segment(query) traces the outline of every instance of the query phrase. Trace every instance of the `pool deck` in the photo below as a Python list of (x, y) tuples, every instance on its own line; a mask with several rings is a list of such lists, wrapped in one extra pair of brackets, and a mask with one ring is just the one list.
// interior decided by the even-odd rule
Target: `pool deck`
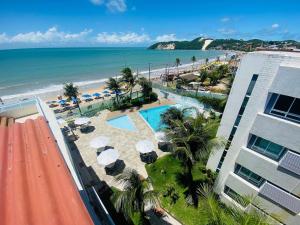
[(125, 110), (114, 111), (109, 113), (107, 117), (107, 119), (111, 119), (122, 115), (126, 115), (132, 113), (137, 112), (141, 110), (147, 109), (159, 106), (167, 105), (171, 105), (175, 104), (175, 102), (168, 99), (161, 99), (153, 103), (143, 105), (142, 107), (133, 107), (129, 109)]
[[(157, 141), (155, 138), (155, 134), (142, 118), (137, 110), (121, 112), (111, 112), (107, 110), (104, 110), (97, 116), (91, 118), (91, 125), (96, 129), (89, 133), (82, 133), (78, 130), (74, 131), (79, 138), (75, 142), (80, 155), (78, 155), (87, 167), (91, 167), (99, 178), (101, 180), (105, 181), (109, 186), (113, 186), (122, 190), (122, 186), (116, 182), (113, 175), (108, 175), (103, 167), (97, 163), (97, 158), (96, 149), (91, 148), (89, 145), (90, 141), (95, 137), (104, 135), (109, 137), (110, 141), (108, 145), (113, 147), (118, 150), (120, 155), (119, 159), (125, 163), (125, 167), (134, 169), (138, 171), (138, 173), (145, 177), (148, 177), (145, 167), (145, 163), (141, 161), (139, 153), (136, 149), (135, 146), (138, 141), (147, 139), (153, 142), (157, 156), (160, 157), (168, 153), (163, 152), (157, 148)], [(137, 131), (130, 131), (113, 127), (108, 124), (105, 120), (125, 114), (129, 116), (137, 129)], [(161, 101), (161, 104), (150, 104), (146, 107), (143, 107), (143, 109), (154, 107), (156, 106), (170, 104), (170, 101)]]

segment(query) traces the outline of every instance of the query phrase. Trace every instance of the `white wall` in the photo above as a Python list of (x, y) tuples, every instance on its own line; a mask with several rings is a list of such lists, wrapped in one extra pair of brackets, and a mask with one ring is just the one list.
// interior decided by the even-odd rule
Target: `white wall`
[[(300, 65), (300, 56), (293, 55), (265, 53), (261, 52), (254, 52), (244, 56), (236, 75), (231, 91), (217, 135), (219, 137), (228, 138), (241, 105), (253, 74), (259, 75), (252, 93), (245, 110), (220, 171), (216, 182), (215, 189), (216, 193), (222, 193), (224, 189), (225, 184), (240, 194), (245, 195), (258, 193), (252, 185), (236, 177), (233, 173), (236, 161), (252, 170), (263, 177), (270, 180), (295, 194), (299, 194), (300, 186), (299, 178), (284, 174), (283, 172), (277, 170), (276, 164), (265, 158), (246, 151), (245, 152), (250, 132), (275, 142), (289, 148), (299, 151), (300, 145), (300, 128), (299, 124), (276, 118), (264, 114), (265, 107), (270, 90), (277, 93), (282, 93), (296, 97), (300, 97), (300, 75), (298, 68), (295, 69), (287, 68), (287, 65), (291, 66)], [(300, 221), (300, 217), (291, 214), (282, 208), (264, 199), (260, 198), (269, 212), (275, 212), (283, 216), (283, 220), (288, 224), (295, 224), (296, 220)], [(206, 167), (216, 170), (224, 148), (210, 156)]]

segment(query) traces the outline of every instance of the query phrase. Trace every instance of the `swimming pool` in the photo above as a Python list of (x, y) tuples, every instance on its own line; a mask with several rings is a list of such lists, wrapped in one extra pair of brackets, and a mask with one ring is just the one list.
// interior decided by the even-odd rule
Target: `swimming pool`
[(164, 124), (161, 123), (160, 115), (166, 111), (168, 109), (172, 107), (173, 106), (167, 105), (163, 105), (165, 106), (161, 106), (139, 111), (140, 114), (146, 121), (155, 132), (161, 130), (163, 127), (164, 129)]
[(127, 115), (123, 115), (123, 116), (118, 117), (108, 120), (107, 121), (108, 124), (116, 128), (123, 129), (131, 131), (135, 131), (137, 130), (133, 122)]

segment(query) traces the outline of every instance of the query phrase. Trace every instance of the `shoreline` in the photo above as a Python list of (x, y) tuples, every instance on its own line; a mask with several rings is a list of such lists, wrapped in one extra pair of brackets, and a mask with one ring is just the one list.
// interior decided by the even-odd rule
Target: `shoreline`
[[(33, 90), (18, 94), (10, 95), (3, 96), (1, 97), (4, 103), (8, 103), (17, 101), (21, 101), (24, 99), (35, 97), (38, 97), (45, 101), (57, 99), (57, 95), (63, 95), (63, 84), (54, 84), (44, 88), (38, 88)], [(109, 78), (114, 77), (113, 75), (109, 77), (96, 80), (78, 81), (72, 83), (76, 86), (78, 86), (80, 94), (89, 93), (87, 94), (92, 94), (96, 92), (102, 92), (105, 87), (105, 83)], [(183, 64), (177, 67), (175, 66), (162, 68), (152, 69), (150, 75), (151, 79), (159, 77), (163, 74), (168, 70), (170, 73), (179, 71), (182, 72), (186, 70), (190, 70), (194, 67), (199, 67), (205, 63), (205, 59), (201, 59), (193, 63), (189, 63)], [(148, 77), (149, 71), (145, 70), (140, 72), (139, 71), (139, 76)], [(217, 58), (210, 58), (209, 62), (215, 61)], [(220, 55), (221, 61), (226, 55)], [(136, 72), (133, 73), (136, 74)]]

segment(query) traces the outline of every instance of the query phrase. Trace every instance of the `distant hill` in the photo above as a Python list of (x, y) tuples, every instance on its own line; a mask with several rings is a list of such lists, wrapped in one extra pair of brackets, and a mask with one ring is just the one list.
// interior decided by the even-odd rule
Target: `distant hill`
[(201, 50), (207, 41), (212, 40), (206, 47), (206, 49), (227, 50), (249, 51), (253, 51), (259, 49), (271, 49), (275, 50), (282, 49), (289, 50), (300, 49), (300, 42), (292, 40), (278, 41), (266, 41), (258, 39), (245, 40), (229, 39), (207, 39), (199, 37), (191, 41), (181, 41), (159, 42), (154, 44), (149, 47), (149, 49), (159, 49), (163, 50), (176, 49), (197, 50)]

